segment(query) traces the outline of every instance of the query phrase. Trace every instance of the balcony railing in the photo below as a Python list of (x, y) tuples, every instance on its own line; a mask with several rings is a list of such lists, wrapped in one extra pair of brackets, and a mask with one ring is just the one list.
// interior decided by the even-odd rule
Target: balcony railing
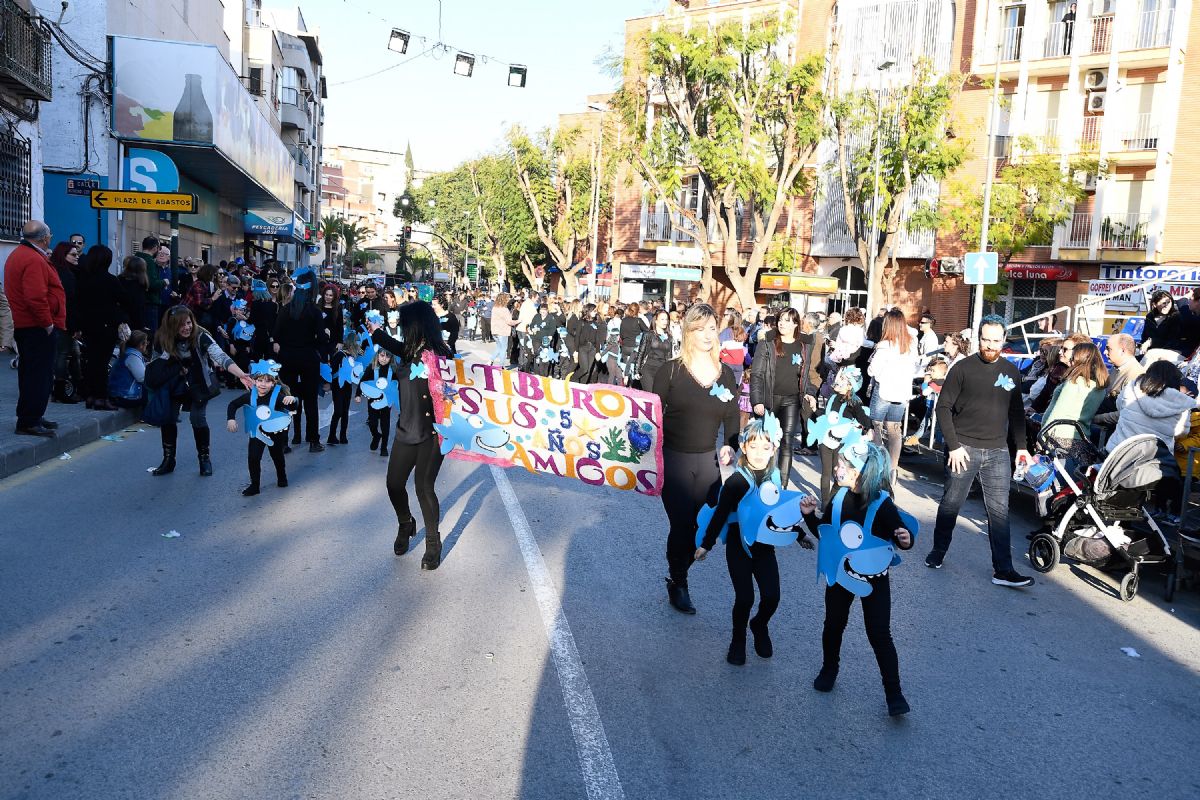
[(1068, 222), (1066, 233), (1061, 246), (1069, 248), (1089, 248), (1092, 228), (1092, 213), (1074, 213)]
[(1057, 154), (1061, 153), (1061, 147), (1058, 132), (1058, 118), (1047, 118), (1041, 135), (1036, 138), (1036, 143), (1039, 152), (1045, 154)]
[(1049, 25), (1044, 43), (1042, 57), (1047, 58), (1063, 57), (1070, 56), (1076, 27), (1074, 22), (1059, 22)]
[(1097, 152), (1100, 147), (1101, 135), (1104, 118), (1099, 116), (1093, 116), (1083, 118), (1083, 125), (1080, 138), (1078, 151), (1086, 153)]
[(1003, 29), (1002, 36), (1000, 57), (1001, 61), (1015, 61), (1020, 60), (1023, 26), (1015, 26)]
[(1131, 214), (1106, 216), (1102, 223), (1099, 246), (1103, 249), (1117, 249), (1138, 250), (1145, 249), (1147, 241), (1147, 230), (1149, 223), (1149, 214), (1143, 213), (1133, 213)]
[(12, 0), (0, 0), (0, 85), (17, 95), (26, 99), (48, 101), (52, 100), (52, 53), (50, 35), (45, 28), (35, 23), (31, 17)]
[(1165, 47), (1169, 46), (1172, 34), (1174, 13), (1174, 8), (1146, 11), (1137, 16), (1136, 24), (1127, 31), (1125, 47), (1129, 49), (1143, 49)]
[(1092, 21), (1091, 42), (1090, 52), (1094, 54), (1106, 53), (1110, 52), (1112, 39), (1113, 16), (1104, 16), (1102, 17), (1094, 17)]
[(294, 161), (302, 167), (310, 170), (312, 165), (311, 159), (307, 152), (307, 148), (290, 145), (286, 146)]
[[(644, 210), (643, 216), (644, 241), (683, 242), (694, 242), (694, 237), (678, 230), (672, 225), (672, 220), (681, 221), (668, 211), (654, 211)], [(691, 227), (690, 221), (682, 219), (681, 224), (685, 227)]]
[(1152, 114), (1148, 113), (1137, 114), (1133, 126), (1122, 136), (1120, 144), (1124, 150), (1154, 150), (1158, 149), (1159, 125), (1152, 118)]

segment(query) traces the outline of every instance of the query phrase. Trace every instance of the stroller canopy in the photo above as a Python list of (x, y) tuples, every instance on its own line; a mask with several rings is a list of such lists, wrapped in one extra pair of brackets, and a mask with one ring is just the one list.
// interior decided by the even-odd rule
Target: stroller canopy
[(1100, 500), (1120, 490), (1136, 490), (1149, 488), (1164, 477), (1163, 468), (1157, 457), (1159, 442), (1155, 434), (1140, 434), (1127, 438), (1105, 459), (1093, 483), (1093, 491)]

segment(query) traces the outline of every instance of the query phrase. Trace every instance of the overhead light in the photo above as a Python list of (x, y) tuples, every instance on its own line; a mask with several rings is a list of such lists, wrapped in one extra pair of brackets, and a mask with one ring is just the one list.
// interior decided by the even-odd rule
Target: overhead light
[(461, 52), (457, 54), (454, 69), (454, 74), (466, 77), (472, 77), (475, 58), (472, 54)]
[(527, 76), (527, 67), (523, 65), (510, 65), (509, 69), (508, 86), (516, 88), (525, 88)]
[(401, 54), (406, 54), (410, 39), (410, 34), (406, 31), (397, 28), (393, 28), (390, 35), (388, 46), (389, 49)]

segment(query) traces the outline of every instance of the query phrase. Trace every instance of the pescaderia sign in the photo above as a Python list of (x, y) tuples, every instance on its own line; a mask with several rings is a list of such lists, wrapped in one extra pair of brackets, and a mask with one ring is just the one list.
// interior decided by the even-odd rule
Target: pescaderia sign
[(441, 449), (446, 457), (506, 467), (519, 466), (529, 471), (574, 479), (593, 486), (606, 486), (656, 497), (662, 491), (662, 400), (655, 394), (618, 386), (582, 384), (510, 370), (484, 362), (429, 357), (426, 363)]

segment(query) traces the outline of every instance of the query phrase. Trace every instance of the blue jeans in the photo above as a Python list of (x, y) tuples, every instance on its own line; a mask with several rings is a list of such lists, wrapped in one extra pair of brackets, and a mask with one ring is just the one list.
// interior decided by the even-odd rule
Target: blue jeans
[(509, 343), (509, 336), (495, 336), (496, 348), (490, 359), (492, 363), (499, 361), (505, 364), (509, 363), (508, 355)]
[(970, 458), (964, 470), (958, 473), (948, 469), (944, 492), (937, 513), (932, 550), (944, 554), (949, 548), (959, 513), (977, 474), (983, 491), (992, 557), (993, 570), (998, 573), (1013, 570), (1010, 541), (1009, 500), (1013, 466), (1008, 449), (983, 449), (963, 445)]

